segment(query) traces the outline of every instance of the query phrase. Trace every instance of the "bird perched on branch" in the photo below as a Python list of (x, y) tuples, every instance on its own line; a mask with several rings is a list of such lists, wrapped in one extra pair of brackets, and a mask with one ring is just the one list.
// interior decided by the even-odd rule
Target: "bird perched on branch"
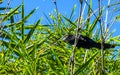
[[(80, 47), (88, 49), (92, 48), (96, 48), (101, 49), (101, 43), (98, 43), (93, 40), (90, 38), (86, 36), (80, 35), (78, 39), (78, 41), (76, 47), (80, 48)], [(65, 37), (64, 41), (72, 45), (74, 45), (75, 39), (75, 35), (69, 35)], [(114, 48), (115, 46), (110, 44), (106, 44), (105, 42), (104, 47), (104, 49)]]

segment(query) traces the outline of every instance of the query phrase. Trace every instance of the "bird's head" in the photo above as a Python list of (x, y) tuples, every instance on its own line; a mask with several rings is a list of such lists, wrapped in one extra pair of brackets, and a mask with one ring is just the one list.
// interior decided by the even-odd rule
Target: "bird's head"
[(75, 35), (66, 35), (64, 39), (62, 39), (66, 42), (71, 43), (69, 44), (74, 44), (75, 39)]

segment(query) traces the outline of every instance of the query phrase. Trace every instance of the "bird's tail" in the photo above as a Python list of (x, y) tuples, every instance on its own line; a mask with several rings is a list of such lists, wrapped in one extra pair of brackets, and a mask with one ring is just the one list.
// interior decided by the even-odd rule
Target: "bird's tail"
[(106, 49), (110, 48), (114, 48), (115, 46), (116, 45), (109, 44), (105, 44), (104, 47)]
[[(114, 48), (115, 46), (116, 45), (108, 44), (104, 44), (104, 49)], [(97, 43), (95, 46), (96, 48), (101, 49), (101, 43)]]

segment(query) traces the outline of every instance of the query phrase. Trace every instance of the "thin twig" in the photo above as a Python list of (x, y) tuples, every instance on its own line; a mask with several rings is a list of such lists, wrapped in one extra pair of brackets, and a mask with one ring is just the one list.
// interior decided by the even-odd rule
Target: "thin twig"
[[(108, 7), (106, 9), (106, 15), (104, 24), (105, 26), (105, 32), (107, 28), (108, 14), (109, 12), (108, 9), (110, 8)], [(108, 0), (108, 6), (111, 5), (110, 4), (110, 0)]]
[[(83, 9), (82, 16), (83, 16), (85, 10), (86, 4), (85, 2)], [(87, 2), (89, 0), (84, 0)]]
[(75, 64), (75, 56), (74, 56), (76, 51), (76, 47), (78, 40), (78, 39), (80, 35), (80, 34), (77, 33), (80, 32), (81, 25), (79, 24), (81, 24), (82, 16), (82, 11), (83, 7), (82, 9), (83, 0), (79, 0), (81, 6), (80, 7), (80, 13), (79, 14), (80, 16), (78, 20), (78, 23), (76, 32), (74, 46), (73, 51), (71, 56), (70, 59), (69, 65), (71, 65), (71, 70), (70, 74), (73, 75), (74, 74)]
[(54, 0), (54, 4), (56, 9), (57, 17), (58, 20), (58, 10), (56, 0)]
[[(101, 21), (101, 16), (99, 19), (100, 24), (101, 36), (101, 50), (102, 62), (102, 74), (104, 74), (104, 40), (103, 29)], [(98, 0), (99, 10), (99, 14), (100, 16), (102, 12), (100, 8), (101, 8), (101, 0)]]

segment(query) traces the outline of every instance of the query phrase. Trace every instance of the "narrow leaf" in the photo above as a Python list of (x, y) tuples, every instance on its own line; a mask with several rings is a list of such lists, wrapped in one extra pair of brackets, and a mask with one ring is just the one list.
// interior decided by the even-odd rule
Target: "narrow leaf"
[(97, 51), (88, 61), (84, 64), (76, 71), (75, 71), (74, 75), (79, 75), (79, 74), (83, 69), (87, 67), (88, 64), (89, 66), (89, 64), (92, 60), (92, 59), (96, 58), (95, 57), (98, 53)]
[(40, 18), (32, 29), (31, 29), (26, 38), (24, 41), (25, 44), (30, 38), (34, 32), (36, 28), (39, 24), (41, 20)]
[(56, 54), (53, 49), (51, 50), (53, 54), (54, 54), (57, 61), (57, 62), (63, 71), (64, 73), (64, 75), (68, 75), (67, 71), (65, 69), (62, 64), (60, 60)]
[(14, 15), (15, 12), (19, 9), (21, 5), (17, 7), (8, 14), (2, 19), (2, 22), (7, 19), (9, 19), (7, 18), (11, 16)]

